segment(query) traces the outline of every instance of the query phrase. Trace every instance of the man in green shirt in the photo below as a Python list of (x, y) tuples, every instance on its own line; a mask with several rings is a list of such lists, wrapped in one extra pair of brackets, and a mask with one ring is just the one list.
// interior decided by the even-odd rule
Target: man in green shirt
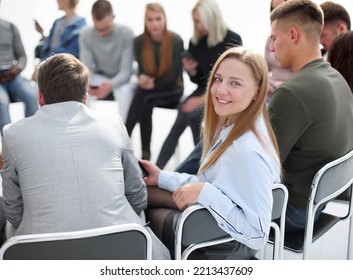
[[(323, 22), (323, 13), (320, 6), (308, 0), (292, 0), (284, 3), (275, 9), (271, 14), (271, 43), (270, 47), (282, 67), (290, 67), (295, 74), (274, 92), (269, 108), (272, 125), (278, 141), (283, 169), (283, 182), (289, 189), (289, 201), (287, 211), (286, 231), (292, 231), (299, 230), (304, 228), (306, 217), (306, 208), (312, 180), (317, 171), (327, 163), (349, 152), (353, 147), (353, 97), (344, 78), (322, 58), (319, 45)], [(318, 211), (317, 219), (321, 211)]]

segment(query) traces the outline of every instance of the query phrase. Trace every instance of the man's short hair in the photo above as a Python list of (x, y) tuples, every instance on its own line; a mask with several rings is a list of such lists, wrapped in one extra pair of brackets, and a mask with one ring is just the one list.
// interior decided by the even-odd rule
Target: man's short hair
[(341, 5), (333, 2), (331, 1), (327, 1), (323, 3), (320, 6), (323, 11), (324, 15), (324, 24), (330, 24), (335, 23), (338, 21), (340, 21), (346, 24), (348, 30), (352, 29), (351, 28), (351, 23), (350, 16), (346, 9)]
[(271, 22), (276, 21), (281, 22), (281, 24), (286, 25), (286, 23), (290, 24), (294, 24), (298, 26), (308, 37), (317, 36), (319, 39), (323, 26), (323, 14), (322, 10), (319, 5), (315, 3), (310, 0), (290, 0), (283, 3), (273, 10), (270, 17)]
[(69, 101), (75, 101), (82, 102), (85, 100), (87, 93), (89, 74), (87, 67), (74, 56), (70, 54), (60, 53), (50, 57), (39, 65), (37, 81), (40, 92), (43, 94), (45, 104), (50, 104)]
[(109, 15), (113, 15), (113, 10), (112, 6), (110, 2), (106, 0), (98, 0), (93, 4), (91, 14), (92, 12), (92, 16), (95, 20), (100, 21)]

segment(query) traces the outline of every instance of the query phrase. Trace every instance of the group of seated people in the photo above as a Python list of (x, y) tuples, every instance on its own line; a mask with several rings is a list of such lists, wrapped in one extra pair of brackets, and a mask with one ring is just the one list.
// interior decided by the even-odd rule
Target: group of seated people
[[(274, 53), (280, 67), (292, 69), (293, 75), (275, 89), (267, 106), (270, 78), (266, 61), (262, 55), (243, 47), (240, 36), (226, 28), (223, 22), (218, 20), (217, 30), (223, 30), (220, 37), (211, 35), (216, 22), (203, 22), (205, 13), (212, 17), (220, 12), (215, 0), (199, 0), (192, 12), (196, 32), (189, 45), (189, 51), (182, 60), (178, 59), (183, 51), (182, 40), (178, 35), (166, 29), (165, 14), (160, 4), (147, 4), (145, 16), (145, 31), (127, 50), (120, 40), (118, 44), (114, 37), (134, 39), (129, 29), (113, 23), (114, 17), (110, 3), (105, 0), (97, 0), (92, 7), (94, 26), (84, 29), (79, 37), (80, 56), (64, 53), (54, 54), (39, 64), (36, 75), (39, 109), (34, 116), (4, 126), (2, 140), (2, 169), (3, 195), (0, 199), (0, 230), (12, 228), (11, 235), (73, 231), (127, 223), (137, 223), (146, 227), (152, 236), (152, 259), (172, 259), (174, 247), (167, 240), (174, 232), (178, 215), (190, 205), (198, 203), (204, 206), (216, 220), (219, 227), (235, 239), (229, 244), (211, 247), (195, 253), (194, 259), (252, 259), (268, 241), (271, 221), (272, 201), (272, 185), (281, 182), (289, 189), (289, 199), (286, 214), (286, 231), (298, 231), (304, 229), (309, 191), (315, 173), (325, 164), (347, 153), (353, 149), (352, 38), (349, 21), (346, 32), (335, 39), (328, 53), (329, 64), (321, 55), (320, 44), (323, 28), (327, 24), (325, 7), (308, 0), (285, 0), (271, 12), (271, 38), (268, 49)], [(174, 172), (161, 170), (162, 163), (153, 164), (146, 149), (142, 160), (136, 158), (129, 135), (137, 121), (147, 130), (152, 126), (144, 109), (139, 110), (140, 117), (130, 116), (133, 107), (128, 111), (126, 126), (123, 118), (89, 109), (89, 95), (104, 98), (128, 81), (134, 55), (139, 63), (138, 89), (131, 102), (139, 108), (145, 103), (149, 113), (159, 104), (169, 106), (168, 102), (179, 104), (177, 121), (187, 123), (192, 114), (198, 115), (200, 136), (193, 140), (197, 145), (190, 157)], [(183, 87), (181, 76), (183, 67), (198, 86), (194, 93), (179, 105)], [(112, 57), (102, 57), (108, 50), (112, 46), (126, 67), (116, 75)], [(143, 146), (147, 149), (150, 141), (147, 131)], [(160, 33), (158, 28), (148, 28), (158, 22), (164, 31)], [(148, 173), (141, 176), (140, 163)], [(192, 161), (193, 172), (185, 167)], [(99, 54), (104, 65), (95, 60)], [(219, 57), (211, 49), (220, 52)], [(168, 92), (172, 99), (165, 98)], [(324, 209), (319, 209), (317, 218)], [(92, 83), (94, 77), (99, 84)]]

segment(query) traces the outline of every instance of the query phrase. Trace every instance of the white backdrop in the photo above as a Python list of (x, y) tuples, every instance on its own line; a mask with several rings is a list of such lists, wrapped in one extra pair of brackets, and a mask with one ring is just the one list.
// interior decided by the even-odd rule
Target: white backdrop
[[(0, 17), (8, 20), (16, 24), (20, 31), (28, 58), (28, 63), (24, 73), (26, 76), (30, 76), (34, 67), (33, 50), (39, 39), (40, 35), (35, 31), (33, 21), (34, 17), (43, 27), (47, 33), (55, 19), (63, 15), (63, 13), (57, 9), (57, 0), (2, 0), (0, 8)], [(230, 29), (234, 30), (241, 35), (244, 45), (257, 51), (263, 54), (265, 41), (270, 31), (269, 12), (270, 0), (218, 0), (223, 15)], [(184, 40), (185, 48), (187, 45), (192, 33), (192, 29), (191, 10), (197, 0), (111, 0), (116, 17), (116, 22), (128, 25), (133, 29), (136, 35), (142, 32), (143, 28), (144, 12), (145, 3), (158, 1), (164, 6), (167, 15), (168, 25), (170, 29), (180, 34)], [(92, 24), (90, 11), (94, 0), (81, 0), (77, 8), (78, 13), (86, 18), (88, 23)], [(353, 19), (353, 0), (333, 0), (343, 5), (348, 11)], [(314, 0), (314, 2), (321, 4), (324, 0)]]

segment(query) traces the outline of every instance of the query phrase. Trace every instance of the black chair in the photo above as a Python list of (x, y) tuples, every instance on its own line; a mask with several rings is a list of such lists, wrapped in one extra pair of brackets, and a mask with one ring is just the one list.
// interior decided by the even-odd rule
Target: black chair
[[(352, 218), (352, 205), (353, 159), (353, 150), (345, 155), (327, 164), (318, 171), (313, 180), (307, 206), (307, 214), (305, 230), (302, 231), (285, 233), (284, 248), (293, 252), (303, 254), (303, 258), (308, 260), (312, 244), (317, 240), (324, 235), (337, 223), (344, 220), (349, 219), (348, 247), (347, 250), (347, 259), (352, 259), (353, 255), (352, 244), (353, 225)], [(338, 196), (345, 192), (349, 194), (347, 215), (342, 216), (322, 212), (317, 222), (314, 223), (314, 218), (316, 211), (328, 203), (334, 201)]]
[[(197, 249), (224, 243), (235, 240), (230, 235), (221, 229), (209, 211), (201, 205), (197, 204), (189, 207), (183, 211), (178, 221), (175, 236), (175, 260), (186, 260), (191, 253)], [(281, 184), (275, 184), (272, 189), (273, 197), (272, 220), (279, 219), (280, 221), (279, 225), (274, 222), (271, 222), (271, 227), (276, 235), (273, 243), (273, 259), (281, 259), (283, 255), (283, 245), (285, 214), (288, 197), (288, 192), (285, 186)]]
[(150, 234), (143, 226), (136, 224), (125, 224), (94, 229), (71, 232), (25, 235), (17, 236), (13, 237), (6, 241), (0, 249), (0, 259), (11, 260), (148, 260), (152, 259), (152, 242)]

